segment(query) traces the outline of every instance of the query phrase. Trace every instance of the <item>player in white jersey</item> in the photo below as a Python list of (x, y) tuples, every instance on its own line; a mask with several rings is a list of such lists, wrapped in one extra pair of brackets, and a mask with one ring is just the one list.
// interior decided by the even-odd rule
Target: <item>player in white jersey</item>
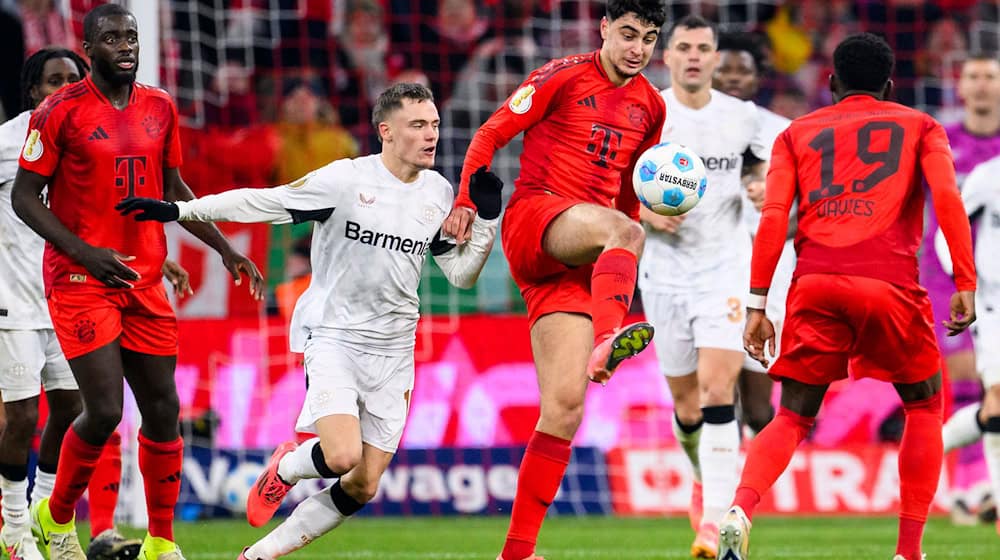
[[(976, 367), (986, 391), (981, 406), (972, 405), (959, 410), (948, 420), (943, 429), (947, 445), (944, 452), (972, 444), (982, 437), (993, 495), (1000, 496), (1000, 343), (1000, 261), (997, 257), (997, 249), (1000, 245), (1000, 184), (997, 179), (1000, 174), (1000, 156), (977, 166), (967, 178), (962, 189), (962, 197), (968, 216), (977, 222), (975, 242), (975, 259), (978, 281), (976, 296), (976, 309), (977, 321), (973, 329)], [(936, 238), (937, 253), (942, 261), (942, 266), (950, 275), (952, 267), (943, 234), (939, 229)], [(1000, 535), (1000, 520), (996, 530)]]
[(248, 521), (258, 527), (271, 518), (292, 485), (304, 478), (341, 477), (334, 485), (304, 500), (280, 526), (243, 552), (241, 559), (268, 560), (290, 553), (337, 526), (371, 500), (401, 438), (414, 379), (414, 347), (419, 308), (417, 289), (426, 255), (430, 252), (453, 285), (472, 287), (493, 245), (500, 210), (502, 182), (482, 167), (473, 177), (478, 216), (473, 223), (472, 239), (459, 247), (440, 238), (440, 226), (453, 206), (453, 187), (433, 169), (440, 120), (430, 90), (417, 84), (397, 84), (381, 94), (373, 110), (373, 121), (384, 147), (380, 154), (336, 161), (288, 185), (267, 189), (239, 189), (186, 202), (170, 203), (148, 199), (128, 199), (119, 206), (123, 213), (139, 210), (138, 219), (259, 222), (281, 223), (315, 221), (311, 253), (312, 283), (296, 305), (292, 320), (291, 349), (304, 352), (308, 384), (306, 399), (295, 429), (319, 435), (299, 447), (290, 442), (278, 447), (248, 498)]
[(718, 525), (734, 495), (738, 479), (739, 436), (734, 407), (735, 384), (744, 360), (742, 336), (746, 287), (749, 282), (751, 237), (741, 219), (744, 192), (740, 177), (744, 153), (749, 148), (760, 161), (768, 158), (760, 133), (756, 106), (712, 89), (712, 78), (719, 59), (715, 26), (696, 15), (676, 21), (668, 37), (665, 61), (670, 70), (672, 87), (662, 92), (668, 110), (661, 140), (687, 145), (702, 157), (708, 174), (708, 187), (698, 206), (681, 217), (663, 217), (641, 208), (642, 217), (650, 230), (640, 265), (639, 281), (647, 317), (657, 330), (654, 340), (661, 371), (666, 375), (675, 405), (674, 432), (694, 467), (696, 483), (692, 498), (691, 523), (697, 534), (690, 552), (696, 558), (715, 558), (718, 538)]
[[(0, 533), (4, 554), (14, 559), (40, 560), (41, 556), (31, 532), (28, 510), (27, 481), (28, 458), (38, 419), (40, 388), (44, 385), (50, 409), (39, 450), (41, 480), (53, 478), (63, 434), (82, 407), (76, 383), (54, 333), (43, 290), (41, 265), (44, 240), (28, 227), (15, 215), (10, 202), (11, 187), (31, 115), (29, 109), (0, 126), (0, 268), (3, 272), (3, 280), (0, 284), (0, 392), (9, 421), (0, 438), (0, 488), (4, 526)], [(86, 64), (71, 51), (50, 49), (32, 56), (26, 63), (23, 87), (26, 91), (25, 102), (34, 108), (48, 95), (68, 83), (79, 81), (86, 73)]]
[[(54, 333), (44, 292), (42, 276), (42, 258), (45, 241), (16, 216), (11, 205), (11, 188), (31, 116), (30, 109), (0, 125), (0, 267), (4, 280), (0, 284), (0, 392), (3, 402), (2, 409), (11, 416), (7, 428), (0, 431), (0, 485), (3, 523), (0, 538), (3, 553), (12, 560), (42, 560), (28, 522), (27, 472), (29, 451), (38, 421), (38, 410), (41, 387), (45, 389), (50, 412), (40, 442), (31, 500), (35, 502), (51, 495), (61, 442), (66, 430), (82, 407), (77, 385)], [(34, 108), (46, 97), (66, 84), (79, 81), (88, 71), (86, 63), (72, 51), (60, 48), (47, 48), (38, 51), (26, 60), (22, 75), (23, 103)], [(89, 559), (135, 558), (141, 543), (138, 539), (126, 539), (112, 529), (96, 532), (88, 549)], [(179, 295), (190, 291), (187, 272), (171, 261), (164, 264), (164, 273)], [(108, 510), (106, 525), (110, 526), (113, 512)], [(113, 504), (117, 497), (117, 490), (109, 499)], [(120, 448), (109, 452), (120, 457)]]
[[(745, 101), (752, 101), (758, 92), (764, 68), (764, 54), (759, 40), (746, 33), (730, 33), (719, 36), (720, 63), (714, 75), (714, 88)], [(742, 423), (754, 433), (759, 432), (773, 418), (774, 410), (771, 401), (773, 383), (759, 362), (746, 355), (739, 381), (739, 416)], [(779, 339), (785, 311), (785, 303), (795, 264), (794, 234), (796, 225), (794, 219), (789, 229), (789, 235), (777, 267), (768, 300), (768, 317), (772, 319)], [(743, 181), (749, 196), (744, 199), (743, 219), (753, 237), (757, 232), (764, 196), (766, 165), (758, 166), (759, 161), (750, 150), (744, 154)], [(792, 121), (757, 105), (761, 139), (769, 155), (777, 136), (786, 129)]]

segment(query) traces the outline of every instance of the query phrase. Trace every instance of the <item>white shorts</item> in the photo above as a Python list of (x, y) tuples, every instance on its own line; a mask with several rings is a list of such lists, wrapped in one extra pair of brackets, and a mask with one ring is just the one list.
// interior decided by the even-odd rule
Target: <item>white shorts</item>
[(395, 453), (402, 435), (408, 411), (409, 399), (414, 380), (414, 358), (412, 352), (401, 356), (388, 356), (371, 354), (344, 343), (314, 336), (306, 342), (304, 355), (308, 386), (304, 403), (296, 425), (296, 431), (315, 433), (315, 422), (323, 417), (340, 414), (348, 414), (359, 418), (363, 442), (388, 453)]
[(1000, 302), (1000, 298), (995, 297), (981, 289), (976, 295), (977, 317), (971, 328), (973, 335), (977, 369), (981, 377), (983, 385), (987, 388), (1000, 384)]
[(674, 294), (651, 292), (643, 292), (642, 296), (647, 320), (655, 327), (654, 344), (661, 372), (668, 377), (677, 377), (697, 372), (697, 348), (715, 348), (743, 352), (742, 335), (745, 318), (745, 299), (748, 283), (741, 282), (738, 287), (710, 292)]
[[(776, 267), (768, 294), (766, 308), (766, 315), (773, 323), (776, 333), (776, 352), (773, 358), (768, 354), (771, 365), (775, 362), (780, 350), (781, 333), (786, 311), (786, 301), (796, 263), (796, 256), (793, 240), (787, 240)], [(744, 369), (760, 373), (766, 372), (759, 362), (747, 356), (744, 362)]]
[(0, 392), (3, 402), (13, 402), (39, 396), (43, 385), (46, 391), (57, 390), (77, 390), (78, 386), (53, 330), (48, 328), (39, 330), (0, 330)]

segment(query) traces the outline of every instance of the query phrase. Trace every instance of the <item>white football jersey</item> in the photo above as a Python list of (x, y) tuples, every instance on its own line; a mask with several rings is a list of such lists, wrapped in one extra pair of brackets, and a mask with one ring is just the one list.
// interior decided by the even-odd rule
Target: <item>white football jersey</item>
[(0, 279), (0, 329), (34, 330), (41, 329), (51, 329), (52, 325), (44, 293), (42, 273), (42, 260), (44, 249), (44, 239), (22, 222), (15, 214), (11, 202), (11, 192), (14, 178), (18, 169), (20, 153), (26, 137), (31, 113), (27, 111), (0, 125)]
[(743, 154), (748, 148), (761, 160), (769, 159), (770, 154), (762, 136), (760, 122), (756, 106), (713, 89), (709, 103), (700, 109), (692, 109), (681, 104), (677, 99), (672, 88), (661, 91), (668, 111), (660, 141), (681, 143), (695, 151), (702, 159), (706, 167), (708, 182), (704, 197), (686, 216), (677, 233), (649, 232), (640, 266), (641, 289), (671, 292), (686, 292), (697, 286), (705, 286), (708, 279), (722, 269), (735, 266), (749, 268), (751, 245), (750, 235), (742, 221), (742, 206), (745, 195), (741, 180)]
[[(276, 223), (315, 221), (311, 249), (312, 276), (310, 286), (298, 300), (291, 321), (290, 344), (293, 351), (303, 351), (308, 337), (325, 337), (358, 347), (371, 354), (400, 355), (413, 351), (419, 311), (418, 288), (426, 255), (444, 244), (434, 239), (452, 206), (454, 196), (451, 184), (436, 171), (422, 170), (413, 183), (403, 183), (385, 167), (379, 154), (335, 161), (287, 185), (265, 189), (241, 189), (177, 204), (183, 219), (245, 221), (269, 221)], [(240, 196), (240, 204), (232, 204)]]
[(774, 143), (779, 135), (790, 125), (791, 120), (783, 116), (777, 114), (763, 107), (757, 106), (757, 110), (760, 127), (760, 137), (768, 156), (764, 159), (769, 160)]
[[(975, 244), (975, 264), (981, 292), (992, 294), (1000, 293), (1000, 253), (997, 249), (1000, 245), (1000, 183), (996, 180), (1000, 173), (1000, 157), (996, 157), (977, 166), (968, 176), (962, 188), (961, 194), (967, 213), (971, 216), (979, 215)], [(1000, 301), (992, 301), (991, 305), (1000, 305)]]
[[(760, 136), (768, 156), (764, 159), (770, 160), (770, 155), (777, 137), (787, 128), (791, 120), (757, 105), (757, 110), (760, 127)], [(744, 197), (743, 214), (743, 220), (752, 236), (756, 234), (762, 213), (755, 208), (749, 198)]]

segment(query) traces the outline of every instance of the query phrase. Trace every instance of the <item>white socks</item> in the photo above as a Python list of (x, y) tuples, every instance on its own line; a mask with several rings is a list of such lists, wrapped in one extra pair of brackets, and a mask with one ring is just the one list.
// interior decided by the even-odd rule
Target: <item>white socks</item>
[(297, 506), (286, 520), (262, 539), (250, 547), (245, 554), (249, 560), (271, 560), (288, 554), (303, 547), (317, 538), (339, 526), (348, 517), (341, 514), (333, 503), (329, 487), (311, 496)]
[(306, 441), (300, 445), (293, 451), (287, 454), (280, 460), (277, 471), (282, 480), (289, 484), (294, 484), (302, 479), (322, 478), (315, 466), (313, 459), (313, 447), (320, 442), (318, 437)]
[(979, 440), (984, 434), (977, 417), (981, 407), (981, 403), (974, 403), (960, 409), (953, 414), (943, 426), (944, 453), (948, 453), (953, 450), (967, 446)]
[(701, 468), (701, 476), (703, 491), (703, 510), (702, 523), (720, 524), (722, 518), (733, 502), (739, 481), (739, 430), (734, 415), (734, 406), (703, 407), (704, 423), (702, 427), (698, 455)]
[(5, 534), (18, 533), (30, 527), (30, 519), (28, 510), (27, 491), (28, 482), (26, 478), (19, 481), (12, 481), (0, 475), (0, 492), (2, 496), (0, 500), (0, 506), (4, 525), (3, 529)]
[(672, 424), (674, 436), (689, 459), (693, 467), (695, 480), (701, 481), (701, 473), (698, 450), (700, 437), (702, 433), (702, 422), (697, 424), (694, 430), (688, 432), (682, 427), (676, 414), (674, 414)]
[(56, 474), (52, 473), (47, 473), (36, 468), (33, 488), (31, 494), (31, 503), (36, 503), (43, 499), (50, 497), (53, 491)]

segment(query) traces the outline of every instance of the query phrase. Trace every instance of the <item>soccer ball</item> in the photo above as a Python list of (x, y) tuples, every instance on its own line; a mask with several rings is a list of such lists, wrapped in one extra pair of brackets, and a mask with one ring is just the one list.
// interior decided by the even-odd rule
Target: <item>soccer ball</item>
[(683, 214), (695, 207), (704, 194), (707, 184), (706, 170), (700, 157), (691, 150), (678, 143), (665, 142), (647, 149), (638, 159), (633, 172), (633, 186), (638, 199), (648, 208), (658, 214), (666, 216), (675, 216)]
[(234, 513), (242, 513), (246, 511), (246, 503), (247, 497), (254, 486), (259, 474), (264, 469), (264, 465), (253, 462), (242, 462), (226, 477), (222, 490), (222, 505)]

